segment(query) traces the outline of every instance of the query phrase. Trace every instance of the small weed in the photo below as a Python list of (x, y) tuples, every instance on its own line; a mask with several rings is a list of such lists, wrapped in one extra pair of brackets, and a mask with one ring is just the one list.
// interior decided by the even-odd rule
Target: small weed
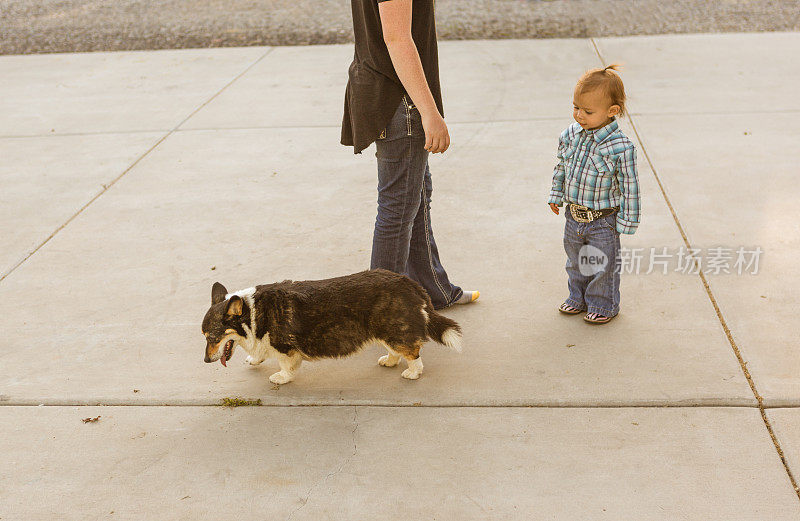
[(262, 404), (261, 399), (250, 400), (241, 398), (233, 397), (226, 397), (221, 400), (221, 406), (228, 407), (255, 406), (259, 406)]

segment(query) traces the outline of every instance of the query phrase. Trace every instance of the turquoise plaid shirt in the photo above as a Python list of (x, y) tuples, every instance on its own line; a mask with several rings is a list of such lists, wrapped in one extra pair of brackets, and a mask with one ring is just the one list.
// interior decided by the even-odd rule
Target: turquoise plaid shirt
[(633, 143), (620, 130), (615, 119), (607, 125), (593, 131), (584, 130), (578, 123), (573, 123), (560, 136), (557, 156), (559, 161), (554, 170), (552, 186), (548, 202), (561, 206), (564, 202), (577, 204), (596, 210), (619, 206), (616, 221), (617, 232), (625, 234), (634, 234), (640, 220), (640, 203), (636, 161), (636, 151)]

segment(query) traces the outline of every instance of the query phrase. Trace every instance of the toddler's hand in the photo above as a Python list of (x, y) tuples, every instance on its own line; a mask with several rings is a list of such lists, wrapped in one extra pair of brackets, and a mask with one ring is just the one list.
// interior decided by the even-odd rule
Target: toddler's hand
[(549, 203), (549, 205), (552, 211), (557, 215), (559, 214), (559, 206), (554, 203)]

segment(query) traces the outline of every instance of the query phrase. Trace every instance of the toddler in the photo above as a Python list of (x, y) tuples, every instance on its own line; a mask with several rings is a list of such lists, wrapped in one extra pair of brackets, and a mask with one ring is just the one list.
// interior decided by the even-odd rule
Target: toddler
[(548, 202), (553, 212), (558, 215), (560, 206), (565, 205), (564, 247), (566, 252), (569, 296), (557, 309), (566, 314), (586, 313), (584, 320), (593, 324), (606, 324), (619, 313), (620, 295), (620, 268), (619, 264), (620, 234), (634, 234), (640, 219), (640, 208), (635, 146), (618, 127), (617, 118), (625, 111), (625, 94), (623, 82), (617, 72), (619, 66), (611, 65), (605, 68), (590, 70), (577, 82), (573, 98), (573, 117), (575, 121), (560, 136), (555, 170)]

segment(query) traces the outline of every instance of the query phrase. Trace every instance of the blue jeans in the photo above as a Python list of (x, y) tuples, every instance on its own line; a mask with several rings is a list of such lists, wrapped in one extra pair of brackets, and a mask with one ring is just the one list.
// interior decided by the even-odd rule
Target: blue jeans
[(428, 151), (424, 149), (425, 137), (420, 115), (408, 98), (404, 97), (389, 124), (376, 142), (378, 170), (378, 209), (374, 232), (371, 262), (371, 269), (381, 268), (406, 275), (421, 284), (428, 293), (436, 309), (447, 307), (460, 298), (463, 293), (460, 287), (451, 284), (440, 260), (431, 225), (430, 208), (432, 189), (431, 175), (428, 165)]
[(616, 212), (588, 223), (576, 222), (565, 204), (564, 211), (566, 220), (564, 231), (564, 246), (567, 256), (566, 269), (568, 276), (569, 296), (565, 302), (576, 308), (611, 317), (618, 314), (620, 302), (620, 267), (619, 263), (620, 235), (616, 230)]

